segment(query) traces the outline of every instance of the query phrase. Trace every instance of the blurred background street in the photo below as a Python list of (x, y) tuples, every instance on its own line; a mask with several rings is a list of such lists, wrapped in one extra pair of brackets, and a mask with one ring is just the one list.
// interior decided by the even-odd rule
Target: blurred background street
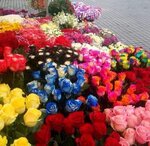
[[(150, 50), (150, 0), (99, 0), (72, 0), (75, 1), (82, 1), (87, 4), (102, 8), (102, 15), (100, 19), (96, 21), (97, 25), (103, 28), (107, 28), (115, 33), (121, 41), (127, 44), (131, 44), (137, 46), (143, 46), (144, 48), (145, 49)], [(0, 0), (0, 8), (24, 9), (26, 9), (31, 12), (35, 12), (34, 11), (31, 7), (30, 9), (29, 6), (26, 0)]]

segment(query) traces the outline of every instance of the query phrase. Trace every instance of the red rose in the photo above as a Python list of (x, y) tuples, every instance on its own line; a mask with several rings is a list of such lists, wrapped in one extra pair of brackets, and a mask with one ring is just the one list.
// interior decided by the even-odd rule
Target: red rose
[(68, 117), (72, 124), (75, 128), (78, 128), (84, 124), (84, 115), (83, 111), (76, 111), (78, 112), (70, 113)]
[(130, 80), (131, 81), (135, 81), (136, 80), (136, 76), (135, 72), (131, 71), (127, 71), (125, 72), (126, 74), (126, 78)]
[(4, 60), (0, 59), (0, 73), (3, 73), (7, 71), (8, 65), (7, 67), (7, 62)]
[(47, 116), (46, 120), (46, 124), (50, 125), (52, 129), (53, 130), (57, 132), (61, 132), (61, 131), (63, 127), (64, 116), (63, 115), (58, 113), (59, 114), (51, 115)]
[(76, 139), (77, 146), (95, 146), (95, 142), (93, 138), (90, 134), (83, 134), (81, 137)]
[(86, 134), (94, 135), (93, 134), (93, 128), (91, 124), (87, 123), (83, 125), (82, 125), (79, 130), (81, 135)]
[(116, 139), (111, 137), (108, 137), (105, 142), (104, 146), (122, 146), (118, 143), (120, 142)]
[(102, 136), (106, 135), (107, 131), (107, 129), (106, 124), (101, 122), (102, 123), (96, 122), (94, 124), (93, 122), (94, 135), (95, 139), (99, 140), (103, 137)]
[[(51, 136), (50, 130), (50, 126), (48, 125), (44, 125), (46, 124), (42, 125), (42, 126), (39, 131), (38, 130), (35, 134), (35, 139), (37, 144), (38, 142), (38, 146), (41, 146), (39, 145), (43, 146), (48, 144), (50, 140)], [(42, 144), (44, 145), (41, 145)]]
[(9, 46), (13, 48), (13, 49), (18, 48), (18, 41), (16, 36), (16, 32), (14, 31), (6, 31), (8, 32), (0, 33), (0, 47), (4, 48), (5, 46)]
[(60, 46), (67, 47), (71, 47), (71, 41), (64, 36), (60, 36), (56, 38), (55, 41), (54, 46)]
[(66, 118), (63, 122), (64, 127), (63, 127), (65, 132), (69, 135), (70, 135), (74, 134), (75, 130), (75, 129), (72, 124), (69, 118)]
[(90, 113), (89, 118), (90, 116), (90, 120), (94, 123), (95, 122), (105, 122), (106, 120), (106, 115), (105, 114), (98, 111), (93, 111), (95, 112)]
[(12, 48), (10, 47), (5, 47), (4, 50), (3, 55), (5, 59), (7, 56), (8, 54), (9, 56), (12, 52)]
[(120, 136), (117, 132), (113, 131), (110, 135), (110, 137), (117, 139), (119, 141), (120, 140)]
[(14, 54), (16, 55), (9, 54), (11, 55), (7, 55), (6, 59), (8, 67), (11, 68), (9, 69), (15, 72), (20, 71), (21, 71), (25, 70), (26, 64), (26, 60), (24, 56), (19, 54)]

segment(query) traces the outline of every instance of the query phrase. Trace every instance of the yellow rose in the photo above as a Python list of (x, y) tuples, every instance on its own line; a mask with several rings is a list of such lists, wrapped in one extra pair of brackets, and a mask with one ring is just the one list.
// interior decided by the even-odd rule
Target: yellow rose
[(117, 63), (116, 60), (112, 60), (111, 65), (114, 69), (115, 68)]
[(3, 98), (3, 103), (5, 104), (10, 103), (11, 97), (10, 95), (7, 96)]
[(29, 108), (31, 109), (28, 109), (23, 118), (24, 118), (24, 122), (26, 126), (30, 127), (34, 127), (37, 123), (41, 115), (42, 114), (40, 110), (33, 108)]
[(15, 142), (9, 146), (30, 146), (32, 145), (28, 142), (27, 138), (23, 137), (20, 138), (13, 141)]
[(150, 67), (150, 59), (148, 59), (147, 66), (148, 67)]
[(4, 121), (2, 117), (0, 115), (0, 132), (4, 127)]
[(11, 98), (18, 97), (23, 97), (21, 96), (25, 93), (21, 90), (23, 89), (17, 88), (13, 88), (15, 89), (11, 90), (10, 94)]
[(1, 103), (0, 106), (0, 111), (2, 109), (3, 105)]
[(3, 136), (3, 138), (0, 134), (0, 146), (6, 146), (8, 141), (7, 140), (6, 136)]
[(126, 61), (123, 61), (123, 68), (125, 69), (129, 69), (130, 68), (130, 64), (128, 60), (124, 60)]
[(11, 100), (15, 97), (23, 97), (21, 96), (25, 93), (21, 90), (23, 89), (18, 88), (14, 88), (14, 89), (10, 91), (9, 95), (3, 99), (3, 101), (6, 105), (6, 103), (10, 103)]
[(0, 98), (3, 97), (3, 98), (6, 97), (7, 97), (7, 96), (10, 92), (10, 88), (8, 84), (0, 84)]
[(26, 98), (26, 105), (27, 109), (32, 108), (38, 108), (40, 104), (40, 100), (39, 96), (33, 93), (29, 94)]
[(11, 101), (12, 106), (15, 108), (15, 112), (19, 114), (20, 114), (24, 113), (26, 108), (25, 105), (25, 98), (23, 97), (14, 97)]
[(15, 112), (15, 108), (10, 104), (5, 104), (2, 108), (0, 112), (0, 114), (4, 121), (5, 125), (9, 125), (15, 121), (17, 116), (19, 115)]

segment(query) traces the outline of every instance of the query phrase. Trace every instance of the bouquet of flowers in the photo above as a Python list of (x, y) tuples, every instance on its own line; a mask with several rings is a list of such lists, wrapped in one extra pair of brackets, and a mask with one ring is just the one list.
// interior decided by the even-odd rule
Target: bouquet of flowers
[[(6, 144), (14, 146), (22, 143), (24, 143), (26, 145), (30, 145), (30, 144), (27, 138), (34, 134), (35, 128), (36, 127), (37, 129), (39, 124), (40, 127), (40, 118), (42, 114), (42, 113), (38, 108), (40, 105), (40, 101), (39, 96), (38, 96), (35, 94), (29, 94), (28, 96), (24, 96), (24, 92), (20, 88), (16, 88), (12, 90), (10, 88), (7, 84), (0, 84), (0, 95), (1, 99), (0, 110), (0, 136), (0, 143), (5, 146)], [(32, 115), (32, 119), (31, 117)]]
[[(120, 142), (123, 146), (125, 142), (125, 145), (142, 144), (146, 144), (148, 145), (150, 133), (149, 134), (150, 127), (149, 123), (150, 123), (149, 119), (150, 113), (150, 100), (148, 100), (145, 105), (144, 107), (135, 107), (131, 105), (127, 106), (117, 106), (111, 109), (105, 109), (106, 118), (109, 123), (114, 130), (120, 132), (122, 136), (120, 140)], [(118, 125), (119, 122), (119, 127)]]
[(100, 8), (96, 8), (91, 6), (86, 5), (82, 2), (75, 2), (77, 3), (73, 3), (74, 9), (75, 9), (75, 13), (78, 19), (82, 21), (82, 20), (93, 21), (97, 19), (98, 19), (98, 18), (101, 14), (101, 9)]
[(61, 28), (73, 28), (77, 27), (78, 23), (78, 20), (75, 16), (75, 15), (67, 13), (61, 12), (60, 12), (55, 16), (53, 18), (53, 22), (59, 26)]
[(147, 68), (150, 64), (149, 65), (150, 60), (146, 51), (145, 52), (142, 48), (138, 47), (134, 47), (130, 46), (132, 47), (128, 47), (121, 50), (119, 52), (114, 49), (115, 50), (111, 50), (112, 60), (112, 67), (115, 71), (117, 69), (118, 71), (122, 70), (126, 70), (130, 69), (134, 67), (146, 67), (147, 65)]

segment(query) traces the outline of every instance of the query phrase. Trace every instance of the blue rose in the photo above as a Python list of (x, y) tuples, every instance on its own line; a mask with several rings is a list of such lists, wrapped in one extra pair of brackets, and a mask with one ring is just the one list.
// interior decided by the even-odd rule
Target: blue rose
[(28, 92), (30, 92), (34, 89), (37, 89), (38, 87), (38, 81), (34, 80), (35, 81), (32, 81), (28, 83), (27, 82), (27, 86)]
[(46, 76), (45, 74), (45, 79), (49, 85), (50, 83), (51, 85), (55, 83), (56, 79), (57, 78), (55, 74), (48, 74)]
[(55, 114), (59, 111), (58, 110), (57, 106), (55, 102), (48, 102), (46, 105), (46, 110), (47, 114)]
[(62, 92), (69, 93), (70, 94), (71, 93), (73, 89), (73, 85), (69, 79), (64, 78), (60, 78), (59, 81), (59, 86)]
[(68, 65), (68, 73), (70, 76), (74, 76), (76, 74), (77, 70), (78, 70), (76, 66), (72, 65)]
[(32, 73), (32, 77), (37, 80), (41, 78), (41, 72), (39, 71), (33, 71)]
[(57, 101), (61, 100), (62, 96), (61, 94), (61, 90), (57, 89), (56, 89), (54, 90), (53, 91), (54, 99)]
[(55, 75), (57, 79), (58, 74), (57, 71), (58, 70), (54, 67), (51, 67), (46, 70), (50, 73), (49, 74)]
[(80, 108), (82, 104), (83, 103), (79, 100), (70, 99), (70, 101), (69, 99), (66, 103), (66, 106), (65, 107), (66, 111), (71, 112), (78, 111)]
[(33, 88), (35, 89), (32, 89), (30, 93), (33, 93), (38, 94), (39, 90), (38, 88)]
[(44, 66), (42, 68), (44, 71), (47, 70), (52, 67), (56, 67), (55, 66), (53, 62), (49, 62), (42, 65)]
[(97, 106), (98, 104), (98, 100), (95, 96), (91, 95), (90, 94), (87, 98), (87, 102), (86, 100), (88, 106), (92, 107), (93, 106)]
[(47, 94), (51, 94), (53, 91), (54, 89), (55, 91), (55, 85), (47, 84), (44, 86), (44, 90), (45, 90)]
[(73, 85), (73, 94), (78, 94), (81, 90), (81, 86), (79, 84), (75, 83)]
[(84, 77), (85, 71), (85, 70), (79, 68), (76, 75), (78, 79), (79, 78)]
[(38, 90), (38, 93), (37, 93), (40, 97), (41, 102), (46, 103), (48, 100), (48, 96), (46, 92), (47, 91), (42, 90)]
[(78, 85), (82, 87), (84, 85), (85, 81), (85, 80), (84, 76), (79, 76), (77, 82)]

